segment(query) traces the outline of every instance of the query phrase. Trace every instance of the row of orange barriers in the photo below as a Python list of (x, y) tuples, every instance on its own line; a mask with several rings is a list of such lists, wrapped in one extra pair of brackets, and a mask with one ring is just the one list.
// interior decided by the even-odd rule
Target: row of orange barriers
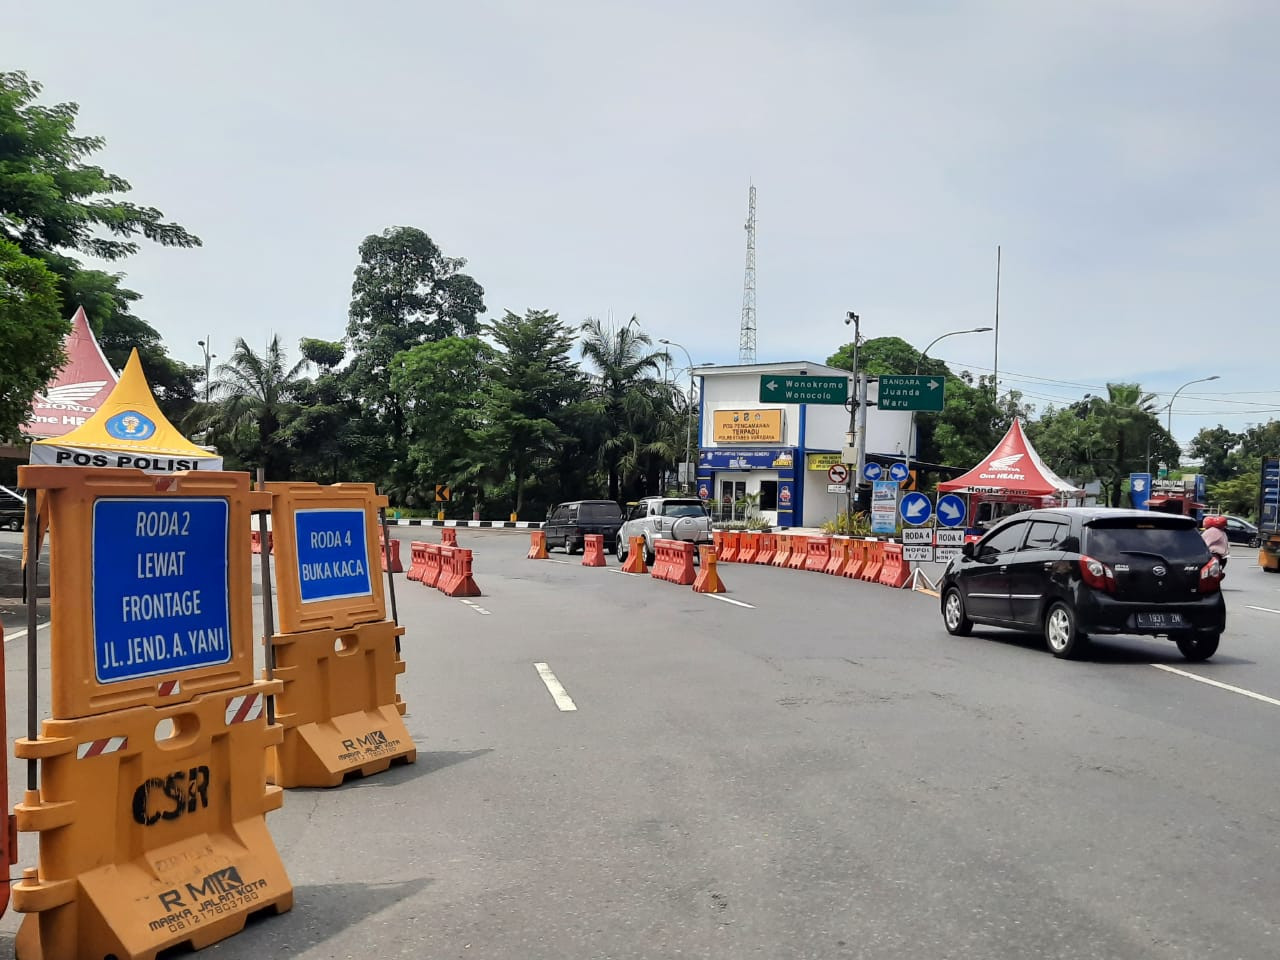
[[(659, 538), (654, 545), (655, 560), (652, 569), (647, 566), (645, 558), (646, 549), (644, 537), (631, 537), (626, 559), (619, 569), (624, 573), (642, 575), (648, 573), (655, 579), (693, 587), (694, 592), (721, 593), (728, 592), (718, 572), (716, 551), (708, 547), (698, 548), (699, 568), (695, 571), (695, 545), (687, 542)], [(602, 535), (585, 535), (583, 566), (606, 567)], [(531, 541), (528, 559), (547, 559), (545, 531), (531, 531)]]
[(716, 555), (723, 561), (797, 569), (877, 583), (897, 588), (906, 585), (911, 577), (910, 565), (904, 560), (902, 544), (874, 539), (740, 531), (714, 531), (713, 538)]
[(411, 542), (411, 563), (406, 574), (407, 579), (421, 582), (424, 586), (433, 587), (450, 597), (473, 597), (482, 595), (473, 575), (473, 557), (471, 549), (457, 547), (456, 532), (446, 528), (444, 542), (437, 544), (417, 541)]

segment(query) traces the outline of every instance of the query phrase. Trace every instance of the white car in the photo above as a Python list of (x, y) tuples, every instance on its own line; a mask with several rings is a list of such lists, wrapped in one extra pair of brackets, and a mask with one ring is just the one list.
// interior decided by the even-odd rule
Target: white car
[(689, 497), (650, 497), (640, 501), (629, 510), (617, 536), (615, 550), (618, 561), (625, 561), (630, 545), (630, 537), (644, 537), (646, 561), (652, 563), (655, 556), (654, 541), (661, 539), (675, 539), (693, 543), (710, 545), (712, 541), (711, 516), (701, 500)]

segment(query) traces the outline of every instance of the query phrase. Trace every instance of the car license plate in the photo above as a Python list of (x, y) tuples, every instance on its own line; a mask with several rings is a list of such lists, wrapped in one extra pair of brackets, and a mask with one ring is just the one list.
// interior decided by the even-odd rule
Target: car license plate
[(1183, 614), (1175, 612), (1160, 613), (1155, 612), (1151, 613), (1136, 613), (1136, 627), (1141, 628), (1179, 627), (1184, 625)]

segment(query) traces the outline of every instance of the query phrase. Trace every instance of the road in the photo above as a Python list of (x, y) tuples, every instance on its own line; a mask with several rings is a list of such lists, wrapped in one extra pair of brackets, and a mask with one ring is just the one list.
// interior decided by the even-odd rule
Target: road
[[(400, 680), (419, 763), (332, 790), (293, 790), (268, 822), (296, 887), (296, 907), (204, 952), (208, 957), (655, 958), (1196, 958), (1270, 958), (1280, 952), (1280, 652), (1280, 576), (1265, 575), (1239, 550), (1228, 575), (1229, 629), (1213, 662), (1187, 666), (1168, 641), (1110, 640), (1076, 663), (1054, 660), (1036, 639), (981, 629), (963, 640), (944, 633), (934, 598), (800, 571), (723, 565), (731, 603), (652, 579), (581, 566), (579, 557), (529, 562), (525, 532), (459, 530), (485, 595), (467, 604), (397, 578), (407, 672)], [(25, 676), (21, 637), (7, 643), (10, 737), (22, 733)], [(11, 939), (19, 918), (12, 911), (0, 921), (0, 940)], [(398, 537), (439, 540), (438, 531), (400, 528)], [(17, 797), (25, 769), (10, 761), (10, 793)], [(34, 863), (35, 845), (24, 837), (19, 866)]]

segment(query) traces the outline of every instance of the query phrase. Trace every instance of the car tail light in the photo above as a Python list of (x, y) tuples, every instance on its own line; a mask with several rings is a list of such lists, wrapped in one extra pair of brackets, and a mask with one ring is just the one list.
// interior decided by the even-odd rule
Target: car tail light
[(1199, 593), (1211, 593), (1219, 591), (1223, 573), (1222, 567), (1218, 558), (1214, 557), (1201, 568), (1198, 586)]
[(1115, 576), (1111, 567), (1104, 563), (1087, 555), (1083, 555), (1079, 558), (1079, 562), (1082, 578), (1087, 585), (1114, 594), (1116, 587)]

